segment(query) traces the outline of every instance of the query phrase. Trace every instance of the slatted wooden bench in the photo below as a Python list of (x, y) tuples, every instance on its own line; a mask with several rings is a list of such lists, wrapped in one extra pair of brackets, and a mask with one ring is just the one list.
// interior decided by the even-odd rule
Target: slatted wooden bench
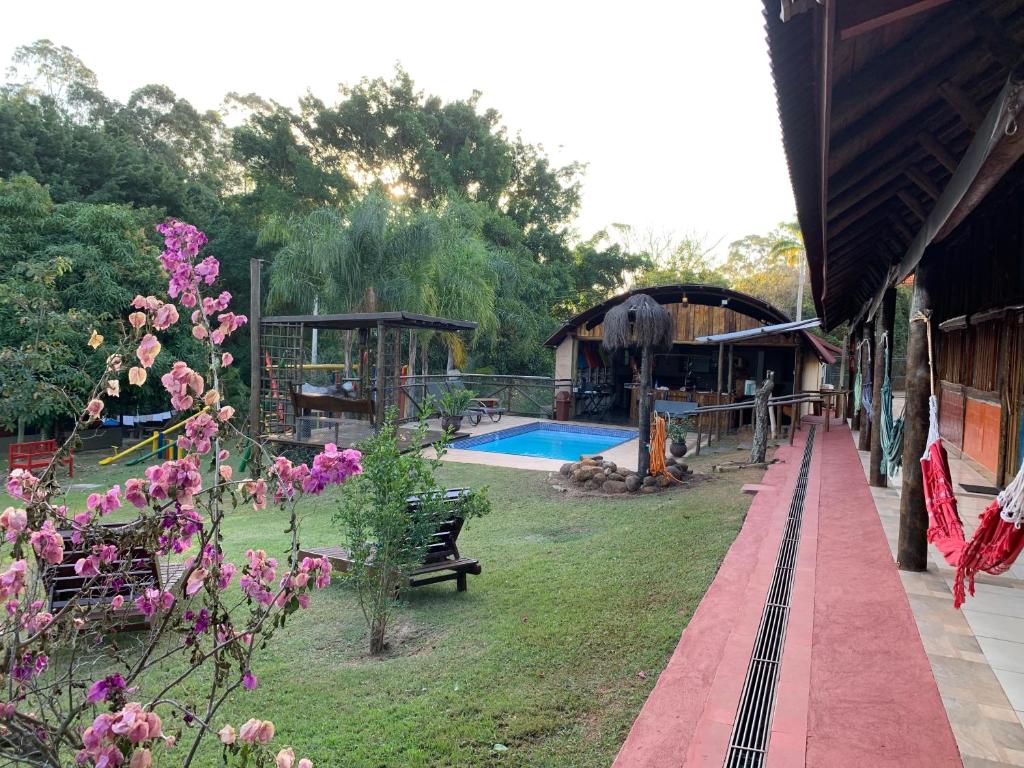
[[(422, 564), (407, 577), (406, 585), (413, 588), (452, 580), (456, 581), (457, 591), (462, 592), (467, 590), (467, 575), (481, 575), (482, 568), (478, 560), (461, 556), (458, 550), (457, 541), (464, 524), (464, 517), (454, 514), (444, 516), (431, 536)], [(353, 561), (349, 551), (341, 547), (316, 547), (300, 550), (299, 557), (327, 557), (335, 571), (345, 572), (351, 568)], [(459, 501), (469, 492), (467, 488), (445, 490), (443, 502), (446, 508), (456, 509)], [(411, 496), (406, 501), (413, 510), (422, 500), (416, 496)]]
[[(55, 439), (19, 443), (13, 443), (8, 446), (8, 457), (9, 471), (20, 468), (31, 472), (48, 466), (59, 449)], [(66, 455), (57, 460), (68, 467), (69, 477), (74, 478), (74, 454), (70, 452)]]
[[(64, 541), (64, 557), (60, 564), (43, 566), (43, 579), (48, 591), (49, 611), (55, 614), (73, 601), (79, 606), (90, 607), (85, 619), (108, 619), (113, 629), (124, 631), (148, 628), (148, 621), (135, 604), (135, 600), (148, 589), (155, 588), (171, 591), (184, 574), (185, 566), (180, 563), (159, 563), (156, 557), (144, 548), (136, 546), (122, 553), (122, 557), (109, 566), (110, 574), (95, 577), (81, 576), (75, 572), (75, 563), (80, 559), (88, 556), (94, 543), (119, 545), (120, 533), (126, 526), (109, 525), (110, 535), (101, 542), (73, 543), (71, 530), (59, 531)], [(124, 597), (124, 604), (116, 610), (110, 606), (116, 595)]]

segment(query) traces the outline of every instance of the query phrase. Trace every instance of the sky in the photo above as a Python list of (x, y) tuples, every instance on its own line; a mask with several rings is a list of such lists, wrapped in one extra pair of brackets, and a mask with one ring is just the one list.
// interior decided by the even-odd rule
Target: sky
[(0, 62), (6, 67), (14, 48), (44, 37), (72, 48), (97, 75), (102, 90), (121, 102), (136, 88), (149, 83), (163, 83), (201, 109), (218, 108), (226, 92), (255, 92), (292, 107), (306, 90), (333, 101), (339, 83), (352, 83), (364, 76), (389, 76), (399, 61), (423, 90), (448, 100), (468, 97), (474, 89), (482, 92), (481, 106), (497, 108), (510, 132), (544, 147), (555, 161), (586, 163), (582, 207), (575, 228), (583, 238), (614, 223), (630, 224), (638, 234), (698, 234), (722, 255), (728, 242), (748, 234), (762, 233), (795, 212), (784, 156), (759, 2), (752, 0), (634, 2), (516, 0), (512, 2), (344, 2), (279, 2), (214, 0), (49, 2), (8, 4), (0, 30)]

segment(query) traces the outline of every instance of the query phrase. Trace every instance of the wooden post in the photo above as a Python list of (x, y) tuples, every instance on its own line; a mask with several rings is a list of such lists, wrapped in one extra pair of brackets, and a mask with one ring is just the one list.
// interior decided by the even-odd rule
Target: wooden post
[(872, 398), (875, 417), (870, 439), (869, 484), (875, 487), (887, 487), (886, 477), (881, 468), (883, 454), (881, 442), (881, 418), (882, 384), (887, 371), (886, 358), (883, 348), (883, 337), (888, 337), (887, 342), (891, 351), (894, 334), (894, 320), (896, 297), (895, 287), (890, 287), (885, 292), (879, 309), (875, 326), (875, 357), (873, 367)]
[(377, 328), (377, 351), (374, 366), (374, 388), (376, 400), (375, 406), (376, 418), (376, 428), (379, 429), (384, 419), (385, 407), (385, 394), (384, 387), (385, 365), (384, 354), (386, 327), (378, 321)]
[[(850, 333), (848, 329), (842, 345), (841, 364), (838, 387), (840, 392), (846, 390), (848, 385), (848, 378)], [(842, 419), (845, 423), (847, 413), (848, 396), (844, 395), (839, 395), (837, 399), (837, 417)]]
[(650, 464), (649, 446), (650, 428), (650, 394), (652, 359), (653, 355), (650, 347), (645, 346), (642, 351), (641, 374), (641, 386), (638, 404), (638, 429), (639, 435), (638, 458), (638, 473), (642, 476), (648, 475)]
[[(802, 375), (803, 349), (802, 342), (798, 339), (797, 345), (794, 351), (794, 396), (798, 396), (802, 391)], [(796, 431), (799, 427), (801, 418), (802, 406), (800, 403), (794, 403), (793, 406), (791, 424), (791, 433)]]
[(248, 325), (250, 337), (250, 372), (249, 435), (250, 439), (257, 440), (261, 429), (261, 398), (262, 362), (260, 358), (261, 337), (261, 261), (257, 259), (250, 259), (250, 304)]
[[(725, 349), (724, 342), (720, 342), (718, 350), (717, 392), (716, 395), (716, 404), (720, 406), (722, 403), (722, 391), (724, 384), (723, 377), (724, 379)], [(716, 411), (715, 418), (715, 423), (716, 439), (720, 441), (721, 437), (721, 413)]]
[[(870, 371), (876, 356), (874, 340), (874, 322), (866, 322), (864, 326), (864, 338), (866, 342), (862, 349), (861, 367), (863, 380), (865, 371)], [(860, 422), (860, 430), (858, 442), (858, 451), (870, 451), (871, 432), (876, 419), (869, 418), (862, 406), (862, 412)], [(872, 402), (872, 409), (877, 415), (877, 403)]]
[[(853, 384), (857, 373), (854, 373), (854, 378), (851, 382), (850, 408), (851, 418), (850, 424), (851, 430), (857, 432), (860, 430), (861, 418), (860, 406), (857, 401), (858, 393), (853, 391)], [(863, 337), (863, 327), (859, 327), (853, 331), (852, 341), (853, 345), (851, 351), (853, 358), (853, 365), (855, 372), (861, 364), (861, 350), (860, 343)]]
[(905, 421), (899, 535), (897, 551), (897, 565), (901, 570), (922, 571), (927, 569), (927, 540), (928, 517), (925, 505), (922, 474), (919, 459), (924, 453), (929, 427), (929, 398), (932, 386), (929, 367), (928, 339), (925, 322), (914, 322), (913, 317), (919, 313), (931, 313), (931, 281), (938, 276), (934, 268), (922, 261), (915, 270), (914, 291), (908, 337), (905, 404)]
[(396, 409), (396, 419), (400, 420), (404, 418), (405, 414), (400, 407), (402, 399), (401, 378), (401, 354), (402, 350), (401, 337), (402, 330), (400, 326), (393, 329), (393, 342), (394, 346), (393, 353), (393, 404)]
[[(728, 345), (727, 372), (727, 379), (726, 390), (727, 396), (726, 403), (734, 403), (733, 398), (734, 389), (733, 384), (733, 345)], [(726, 428), (727, 432), (732, 426), (733, 416), (733, 412), (729, 412), (726, 417)], [(743, 424), (741, 415), (737, 424), (737, 430)], [(736, 412), (737, 417), (742, 412)]]
[(695, 455), (698, 456), (700, 455), (700, 450), (702, 434), (702, 414), (698, 413), (696, 422), (697, 434), (697, 438), (695, 451)]

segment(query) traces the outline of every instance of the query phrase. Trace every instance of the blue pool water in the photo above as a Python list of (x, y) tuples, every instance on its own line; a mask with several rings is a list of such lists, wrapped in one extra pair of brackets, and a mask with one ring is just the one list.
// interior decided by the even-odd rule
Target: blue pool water
[(566, 461), (576, 461), (583, 455), (597, 454), (622, 443), (636, 438), (636, 433), (630, 430), (584, 427), (537, 422), (457, 441), (451, 447), (459, 449), (556, 459)]

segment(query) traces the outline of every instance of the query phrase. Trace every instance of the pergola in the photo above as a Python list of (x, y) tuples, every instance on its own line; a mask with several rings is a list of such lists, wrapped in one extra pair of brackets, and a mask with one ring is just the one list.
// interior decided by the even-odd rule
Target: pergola
[[(258, 320), (253, 322), (250, 410), (250, 434), (304, 442), (318, 442), (316, 430), (297, 430), (297, 410), (314, 410), (353, 418), (331, 419), (331, 425), (319, 439), (351, 444), (368, 435), (383, 420), (386, 409), (399, 403), (402, 389), (402, 351), (411, 333), (455, 333), (475, 330), (477, 323), (398, 311), (313, 315), (281, 315), (258, 317), (258, 306), (254, 306)], [(309, 358), (311, 334), (325, 331), (352, 332), (355, 351), (352, 376), (340, 376), (340, 366), (312, 363)], [(327, 368), (337, 371), (327, 387), (310, 387), (306, 376)]]

